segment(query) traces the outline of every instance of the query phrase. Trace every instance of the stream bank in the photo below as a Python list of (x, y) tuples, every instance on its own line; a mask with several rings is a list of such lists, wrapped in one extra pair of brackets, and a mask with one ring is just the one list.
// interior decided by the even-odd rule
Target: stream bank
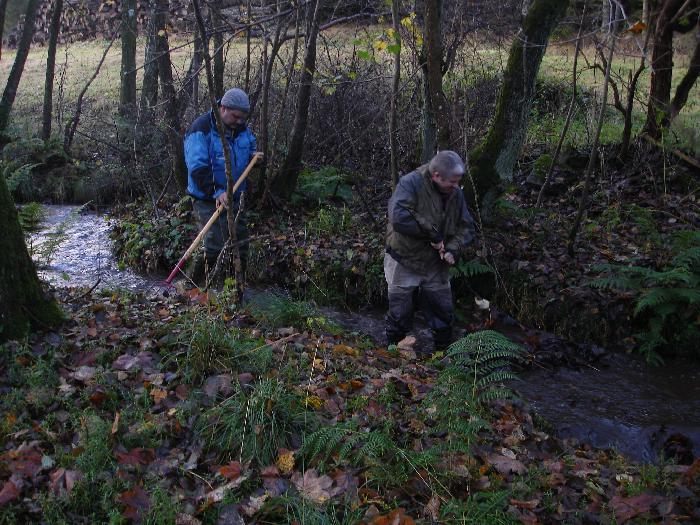
[[(666, 444), (681, 441), (686, 454), (700, 455), (700, 368), (696, 363), (678, 359), (660, 367), (651, 367), (636, 356), (610, 352), (589, 344), (572, 344), (545, 332), (525, 328), (503, 314), (494, 311), (474, 318), (468, 328), (472, 330), (486, 327), (500, 331), (526, 348), (532, 365), (520, 374), (522, 380), (513, 386), (544, 420), (551, 424), (560, 438), (572, 438), (596, 447), (614, 449), (638, 461), (655, 462)], [(47, 228), (32, 237), (31, 243), (35, 246), (47, 241), (56, 228), (63, 228), (65, 239), (59, 243), (49, 265), (40, 269), (40, 275), (56, 287), (124, 288), (133, 291), (158, 290), (156, 278), (141, 276), (127, 269), (121, 269), (111, 254), (110, 227), (109, 220), (96, 213), (81, 213), (75, 206), (48, 206)], [(319, 311), (348, 330), (368, 336), (380, 345), (383, 337), (382, 311), (370, 308), (357, 313), (323, 306)], [(416, 332), (420, 343), (429, 341), (429, 334), (419, 321)]]

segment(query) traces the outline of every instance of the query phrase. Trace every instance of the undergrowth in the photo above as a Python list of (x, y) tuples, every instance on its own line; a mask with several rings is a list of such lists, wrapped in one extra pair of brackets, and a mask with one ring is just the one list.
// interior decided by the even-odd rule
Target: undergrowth
[(700, 323), (697, 318), (700, 313), (700, 231), (694, 230), (679, 234), (676, 244), (678, 252), (669, 263), (660, 270), (639, 266), (626, 266), (609, 264), (598, 265), (594, 269), (604, 274), (589, 284), (593, 287), (626, 291), (634, 295), (635, 301), (634, 316), (644, 329), (633, 336), (638, 340), (638, 351), (650, 362), (658, 364), (663, 361), (661, 353), (697, 353), (697, 341), (700, 336)]

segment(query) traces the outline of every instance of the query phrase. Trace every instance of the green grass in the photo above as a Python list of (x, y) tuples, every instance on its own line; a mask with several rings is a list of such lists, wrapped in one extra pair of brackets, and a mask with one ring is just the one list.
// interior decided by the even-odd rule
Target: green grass
[[(57, 72), (55, 94), (55, 117), (59, 126), (71, 117), (77, 96), (92, 73), (106, 46), (107, 41), (94, 41), (60, 46), (57, 55)], [(103, 139), (112, 140), (117, 136), (111, 119), (116, 115), (119, 92), (120, 49), (117, 41), (108, 54), (103, 68), (85, 96), (84, 122), (93, 121), (99, 126), (106, 127)], [(40, 124), (39, 114), (42, 103), (46, 56), (46, 47), (33, 47), (30, 52), (13, 110), (13, 131), (30, 135), (36, 132)], [(372, 43), (386, 30), (383, 26), (376, 25), (354, 31), (346, 28), (326, 32), (327, 44), (340, 56), (351, 58), (352, 52), (366, 48), (371, 50), (370, 60), (389, 71), (393, 55), (385, 51), (372, 50)], [(465, 51), (457, 64), (467, 64), (467, 70), (456, 70), (446, 77), (446, 89), (450, 88), (452, 79), (465, 81), (486, 76), (498, 76), (507, 59), (508, 46)], [(686, 106), (674, 122), (668, 140), (696, 153), (700, 152), (700, 132), (696, 123), (700, 120), (700, 85), (696, 84), (691, 92)], [(555, 43), (549, 46), (541, 67), (540, 77), (570, 83), (574, 46), (570, 43), (560, 45)], [(635, 70), (639, 62), (639, 51), (632, 40), (620, 45), (613, 63), (613, 75), (626, 79), (628, 72)], [(556, 142), (562, 125), (565, 108), (549, 120), (533, 124), (529, 131), (528, 141)], [(184, 46), (171, 53), (176, 78), (182, 78), (188, 65), (193, 47), (180, 39), (171, 39), (171, 47)], [(598, 70), (592, 70), (581, 57), (579, 61), (579, 85), (585, 90), (600, 92), (604, 75)], [(245, 44), (244, 39), (236, 39), (227, 52), (227, 75), (237, 74), (237, 64), (244, 58)], [(602, 144), (619, 140), (622, 129), (619, 113), (611, 113), (603, 131)], [(673, 90), (688, 68), (689, 54), (676, 51), (674, 58)], [(588, 139), (585, 124), (587, 119), (583, 115), (580, 122), (575, 121), (571, 132), (571, 143), (584, 145)], [(8, 50), (0, 67), (0, 84), (4, 85), (15, 56), (15, 50)], [(639, 99), (646, 100), (649, 88), (650, 72), (648, 67), (641, 75), (638, 88)], [(634, 106), (634, 130), (638, 131), (644, 121), (645, 109), (639, 101)], [(323, 86), (326, 78), (335, 78), (333, 71), (326, 71), (323, 64), (319, 62), (318, 81)], [(405, 46), (402, 54), (406, 79), (410, 71), (409, 49)], [(139, 68), (143, 62), (144, 40), (142, 36), (139, 40), (137, 61)], [(591, 63), (594, 59), (592, 47), (588, 46), (582, 50)], [(137, 71), (137, 86), (141, 85), (143, 69)], [(290, 51), (291, 45), (287, 45), (281, 53), (284, 59)], [(206, 83), (202, 72), (201, 79), (204, 94)]]

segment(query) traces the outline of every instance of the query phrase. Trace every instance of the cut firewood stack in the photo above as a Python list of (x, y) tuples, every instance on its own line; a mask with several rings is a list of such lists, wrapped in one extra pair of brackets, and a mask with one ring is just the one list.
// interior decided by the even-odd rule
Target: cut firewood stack
[[(106, 39), (118, 32), (121, 21), (121, 0), (66, 0), (64, 4), (61, 20), (60, 42), (65, 43), (95, 39)], [(169, 0), (169, 31), (174, 33), (194, 30), (194, 19), (190, 0)], [(38, 9), (33, 40), (33, 44), (43, 44), (48, 40), (53, 0), (41, 0)], [(137, 0), (137, 24), (139, 32), (145, 31), (150, 13), (150, 0)], [(5, 35), (4, 46), (15, 47), (22, 33), (23, 16), (17, 25)], [(223, 0), (221, 6), (227, 10), (236, 7), (240, 8), (246, 6), (246, 0)]]

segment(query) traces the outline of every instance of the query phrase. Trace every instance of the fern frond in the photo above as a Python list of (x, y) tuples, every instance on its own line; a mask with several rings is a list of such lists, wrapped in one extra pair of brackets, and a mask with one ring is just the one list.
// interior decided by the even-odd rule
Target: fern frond
[(499, 387), (497, 388), (493, 388), (486, 390), (479, 394), (479, 401), (483, 403), (483, 402), (490, 401), (497, 399), (504, 399), (509, 398), (515, 396), (512, 390), (508, 388), (504, 387)]
[(497, 383), (501, 383), (505, 381), (518, 379), (517, 375), (513, 373), (506, 370), (499, 370), (491, 373), (480, 378), (476, 383), (477, 388), (482, 389), (489, 387)]
[(588, 285), (594, 288), (603, 289), (608, 289), (628, 291), (637, 289), (639, 285), (638, 281), (622, 275), (615, 275), (613, 276), (601, 277), (589, 282)]
[(634, 313), (635, 317), (648, 308), (655, 310), (657, 314), (661, 313), (659, 309), (662, 305), (666, 305), (668, 313), (672, 313), (676, 311), (679, 305), (673, 303), (689, 303), (693, 304), (700, 301), (700, 290), (685, 288), (653, 288), (640, 299), (635, 308)]
[(450, 269), (450, 276), (453, 277), (462, 276), (468, 278), (473, 277), (477, 275), (481, 275), (493, 273), (493, 269), (489, 266), (481, 262), (477, 259), (473, 259), (469, 261), (461, 261), (455, 266)]
[(321, 428), (315, 432), (306, 436), (300, 449), (300, 454), (310, 460), (317, 459), (322, 462), (326, 460), (340, 445), (344, 438), (353, 432), (353, 429), (345, 425), (336, 425)]
[(672, 261), (672, 265), (678, 267), (683, 267), (687, 269), (691, 269), (700, 266), (700, 246), (694, 246), (678, 254)]

